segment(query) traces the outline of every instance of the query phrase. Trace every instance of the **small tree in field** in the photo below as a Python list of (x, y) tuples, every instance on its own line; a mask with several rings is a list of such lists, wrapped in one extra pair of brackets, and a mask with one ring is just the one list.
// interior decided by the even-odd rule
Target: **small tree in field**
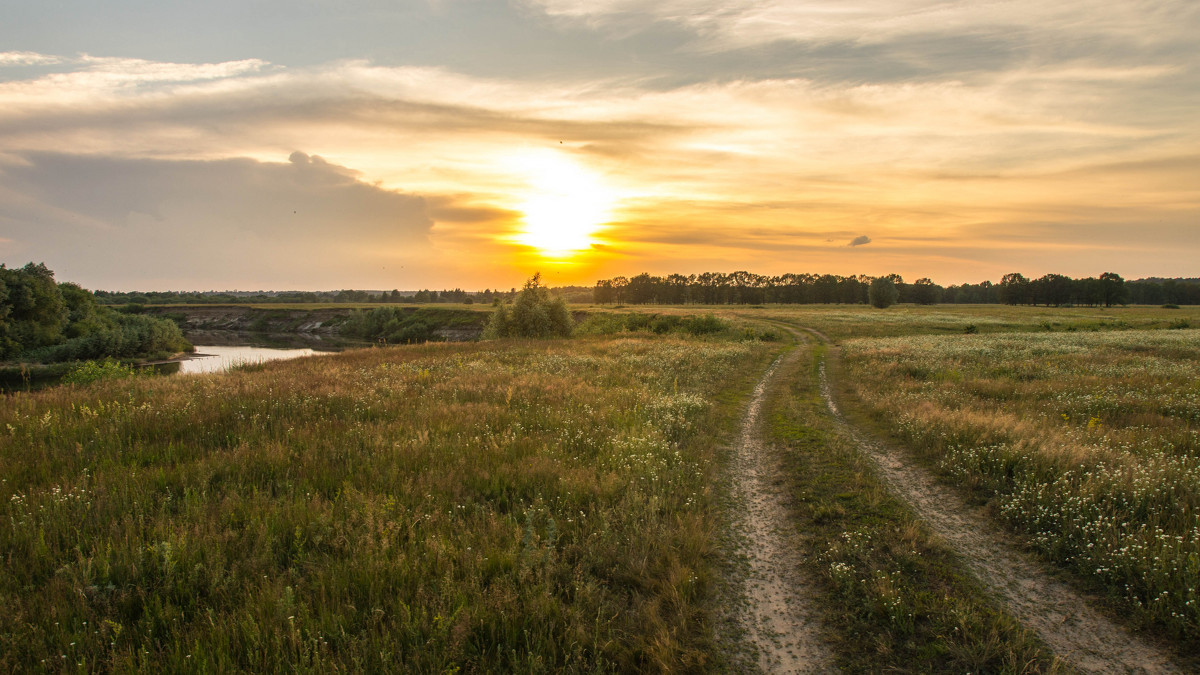
[(889, 277), (879, 277), (872, 280), (868, 289), (868, 293), (870, 304), (877, 308), (886, 308), (892, 305), (897, 301), (899, 293), (895, 283)]
[(525, 337), (531, 338), (568, 337), (573, 329), (573, 321), (564, 300), (553, 294), (540, 283), (540, 273), (537, 273), (527, 281), (511, 306), (502, 304), (497, 306), (484, 332), (484, 338)]

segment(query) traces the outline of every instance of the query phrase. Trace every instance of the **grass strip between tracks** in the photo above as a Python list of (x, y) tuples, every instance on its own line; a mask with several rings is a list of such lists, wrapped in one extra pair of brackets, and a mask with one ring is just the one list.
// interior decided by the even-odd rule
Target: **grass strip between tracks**
[(768, 429), (771, 439), (782, 449), (785, 475), (794, 498), (793, 508), (806, 552), (806, 566), (826, 591), (825, 612), (839, 666), (850, 672), (1039, 673), (1066, 672), (1034, 635), (1001, 610), (972, 577), (964, 571), (953, 553), (930, 534), (904, 503), (890, 495), (870, 464), (836, 429), (827, 414), (818, 389), (817, 369), (826, 349), (825, 345), (801, 345), (812, 357), (794, 360), (794, 371), (782, 373), (772, 394)]

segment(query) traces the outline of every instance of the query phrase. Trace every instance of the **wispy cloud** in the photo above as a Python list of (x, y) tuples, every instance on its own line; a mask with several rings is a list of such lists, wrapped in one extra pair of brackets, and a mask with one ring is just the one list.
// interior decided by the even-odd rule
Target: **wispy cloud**
[(527, 4), (555, 18), (577, 21), (596, 28), (627, 30), (634, 25), (647, 26), (647, 20), (670, 22), (690, 28), (709, 41), (712, 48), (732, 48), (779, 41), (825, 43), (834, 42), (879, 43), (910, 35), (952, 34), (977, 36), (1005, 32), (1021, 39), (1067, 32), (1076, 39), (1087, 37), (1114, 37), (1136, 43), (1185, 36), (1199, 14), (1195, 4), (1186, 0), (1151, 1), (1144, 0), (1115, 4), (1099, 0), (1067, 0), (1051, 3), (1034, 0), (991, 0), (980, 2), (933, 0), (820, 0), (803, 3), (778, 0), (527, 0)]
[[(501, 241), (519, 222), (521, 179), (504, 160), (531, 147), (567, 155), (612, 184), (622, 197), (603, 236), (610, 255), (649, 256), (654, 245), (700, 260), (720, 260), (720, 251), (751, 251), (769, 265), (881, 264), (912, 275), (888, 255), (912, 255), (914, 271), (930, 259), (978, 275), (965, 252), (938, 258), (938, 251), (982, 246), (989, 230), (975, 224), (1037, 223), (1049, 245), (1069, 240), (1045, 223), (1078, 222), (1078, 213), (1137, 213), (1144, 221), (1170, 220), (1200, 209), (1194, 162), (1178, 156), (1180, 147), (1200, 147), (1195, 57), (1174, 52), (1175, 24), (1138, 43), (1119, 18), (1143, 25), (1192, 21), (1185, 5), (1166, 2), (1157, 13), (1136, 2), (1109, 15), (1077, 18), (1091, 51), (1059, 58), (1028, 45), (990, 70), (941, 69), (945, 55), (916, 53), (928, 62), (922, 78), (827, 78), (819, 68), (802, 76), (659, 79), (641, 73), (588, 78), (472, 75), (446, 67), (388, 66), (361, 59), (290, 68), (258, 59), (192, 64), (135, 59), (5, 52), (0, 66), (10, 66), (0, 84), (0, 169), (5, 176), (2, 216), (13, 247), (69, 241), (34, 235), (40, 223), (55, 223), (57, 233), (138, 222), (164, 246), (171, 227), (205, 227), (188, 209), (206, 212), (222, 227), (264, 216), (264, 205), (326, 196), (331, 209), (304, 202), (327, 223), (352, 222), (346, 245), (376, 257), (383, 248), (365, 243), (383, 238), (397, 251), (419, 244), (450, 258), (503, 257)], [(539, 5), (552, 16), (605, 29), (623, 15), (680, 25), (721, 48), (778, 41), (887, 45), (880, 54), (905, 54), (931, 30), (969, 40), (1017, 24), (1036, 31), (1066, 30), (1083, 3), (900, 3), (862, 2), (842, 4), (758, 2), (575, 3), (557, 0)], [(307, 196), (290, 181), (305, 177), (334, 182)], [(1125, 46), (1126, 60), (1104, 57), (1114, 40)], [(918, 245), (898, 236), (915, 230), (934, 238)], [(299, 228), (307, 236), (316, 234), (318, 219)], [(297, 148), (309, 154), (281, 163)], [(267, 186), (256, 194), (238, 183)]]

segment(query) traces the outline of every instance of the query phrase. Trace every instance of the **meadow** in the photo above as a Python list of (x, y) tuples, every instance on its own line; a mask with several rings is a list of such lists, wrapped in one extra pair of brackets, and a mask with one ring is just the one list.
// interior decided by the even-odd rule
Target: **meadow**
[[(828, 306), (582, 308), (574, 339), (440, 343), (354, 350), (338, 355), (245, 367), (220, 376), (106, 378), (4, 397), (0, 420), (0, 670), (108, 672), (616, 672), (733, 670), (738, 637), (722, 624), (730, 561), (721, 533), (728, 524), (729, 442), (747, 394), (776, 354), (800, 349), (771, 387), (765, 432), (774, 445), (810, 576), (818, 580), (823, 629), (835, 663), (851, 672), (1070, 672), (1040, 639), (1011, 615), (880, 478), (852, 440), (830, 420), (817, 387), (817, 364), (840, 351), (842, 384), (879, 429), (971, 495), (1084, 587), (1101, 590), (1114, 607), (1186, 652), (1198, 645), (1200, 556), (1200, 330), (1200, 310), (1133, 307), (1108, 310), (985, 306)], [(840, 345), (793, 344), (788, 326), (814, 328)]]
[(445, 344), (367, 350), (246, 368), (220, 376), (124, 379), (10, 395), (0, 410), (0, 553), (0, 671), (263, 672), (586, 672), (718, 668), (719, 652), (712, 647), (714, 490), (721, 451), (716, 439), (764, 364), (769, 348), (760, 343), (621, 336), (613, 339)]
[(1101, 590), (1136, 622), (1185, 645), (1200, 645), (1200, 382), (1200, 330), (1121, 330), (1104, 332), (1008, 333), (989, 335), (925, 336), (849, 340), (843, 346), (846, 382), (880, 422), (952, 480), (978, 492), (1011, 527), (1026, 534), (1029, 543), (1048, 558), (1072, 570), (1085, 584)]

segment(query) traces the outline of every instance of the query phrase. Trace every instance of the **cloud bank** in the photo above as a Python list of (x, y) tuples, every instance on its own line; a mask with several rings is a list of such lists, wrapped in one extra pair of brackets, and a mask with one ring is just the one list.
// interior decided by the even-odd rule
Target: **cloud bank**
[(333, 285), (356, 277), (367, 260), (383, 265), (419, 258), (427, 248), (431, 221), (425, 199), (364, 183), (350, 170), (296, 151), (285, 164), (250, 160), (178, 161), (34, 153), (0, 166), (0, 223), (13, 240), (3, 243), (5, 259), (31, 257), (74, 272), (74, 278), (101, 279), (112, 269), (136, 269), (172, 288), (195, 288), (205, 280), (217, 278), (275, 284), (285, 288), (310, 287), (316, 280)]
[[(515, 4), (408, 6), (365, 15), (346, 8), (345, 22), (289, 22), (290, 42), (312, 45), (321, 58), (287, 62), (247, 48), (193, 59), (148, 41), (131, 25), (124, 58), (30, 47), (38, 41), (15, 35), (0, 62), (0, 258), (12, 264), (59, 257), (105, 280), (134, 269), (191, 284), (249, 283), (374, 286), (513, 285), (543, 262), (511, 245), (530, 178), (513, 171), (513, 158), (532, 151), (556, 153), (601, 178), (619, 198), (586, 263), (572, 268), (575, 282), (643, 271), (703, 271), (704, 266), (932, 276), (945, 283), (998, 276), (1029, 260), (1028, 273), (1186, 274), (1199, 252), (1200, 100), (1200, 5), (1182, 0), (949, 2), (930, 0), (732, 0), (527, 0)], [(437, 27), (443, 15), (467, 34), (434, 31), (427, 40), (447, 44), (419, 58), (386, 49), (396, 37), (366, 32), (365, 25)], [(169, 249), (177, 252), (171, 264), (145, 263)], [(324, 57), (335, 44), (351, 45), (341, 57)], [(196, 25), (200, 35), (228, 26)], [(217, 235), (193, 240), (196, 229)]]

